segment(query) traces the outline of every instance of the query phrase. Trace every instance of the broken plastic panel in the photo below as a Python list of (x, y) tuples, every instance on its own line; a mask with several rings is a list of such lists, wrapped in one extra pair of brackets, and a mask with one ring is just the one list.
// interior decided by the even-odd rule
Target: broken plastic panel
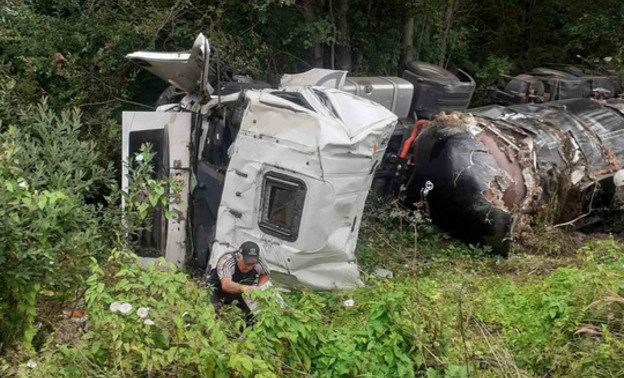
[(472, 77), (463, 70), (453, 67), (450, 71), (438, 66), (431, 64), (417, 61), (413, 61), (408, 63), (402, 77), (414, 85), (414, 93), (410, 111), (414, 118), (429, 118), (442, 111), (458, 111), (466, 109), (469, 105), (473, 94), (475, 90), (476, 84)]

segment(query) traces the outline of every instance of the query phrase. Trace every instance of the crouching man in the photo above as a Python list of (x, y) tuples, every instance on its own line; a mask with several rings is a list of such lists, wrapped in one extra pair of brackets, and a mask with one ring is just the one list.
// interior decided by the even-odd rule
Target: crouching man
[(269, 269), (260, 257), (260, 250), (257, 244), (248, 240), (242, 244), (238, 250), (224, 255), (219, 259), (215, 267), (209, 273), (207, 282), (215, 288), (211, 298), (211, 301), (217, 311), (221, 308), (222, 304), (230, 304), (237, 300), (237, 306), (247, 314), (249, 314), (250, 310), (243, 299), (241, 294), (260, 289), (260, 287), (267, 283), (269, 279)]

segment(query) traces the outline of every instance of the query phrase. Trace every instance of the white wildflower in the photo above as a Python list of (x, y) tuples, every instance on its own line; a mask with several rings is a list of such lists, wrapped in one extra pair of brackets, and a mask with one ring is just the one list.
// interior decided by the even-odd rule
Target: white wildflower
[(54, 261), (49, 261), (50, 266), (51, 265), (54, 265)]
[(153, 325), (156, 324), (152, 321), (154, 320), (149, 319), (145, 319), (143, 323), (146, 325)]
[(347, 307), (351, 307), (354, 306), (355, 303), (353, 299), (348, 299), (343, 302), (343, 306)]
[(27, 367), (31, 369), (33, 369), (37, 367), (38, 365), (35, 361), (31, 360), (30, 359), (27, 363)]
[(20, 181), (18, 184), (20, 188), (25, 188), (27, 185), (25, 181)]
[(116, 302), (112, 302), (109, 308), (111, 312), (115, 312), (114, 313), (119, 311), (121, 304), (122, 303)]
[(135, 159), (135, 161), (140, 162), (144, 160), (144, 158), (143, 154), (138, 154)]
[(119, 312), (125, 315), (131, 312), (132, 308), (132, 305), (126, 302), (122, 303), (119, 308)]
[(141, 318), (145, 318), (148, 316), (149, 308), (150, 307), (140, 307), (137, 311), (137, 315)]

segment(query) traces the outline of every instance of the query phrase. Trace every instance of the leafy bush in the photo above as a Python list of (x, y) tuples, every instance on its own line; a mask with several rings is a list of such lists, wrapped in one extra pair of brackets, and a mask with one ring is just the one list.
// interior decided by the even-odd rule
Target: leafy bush
[(499, 74), (507, 74), (512, 71), (513, 66), (508, 58), (491, 55), (479, 66), (474, 65), (470, 67), (474, 72), (474, 78), (477, 84), (473, 100), (475, 104), (490, 104), (490, 99), (486, 97), (490, 94), (490, 88), (506, 83), (508, 80), (503, 79)]
[[(102, 268), (95, 258), (90, 266), (92, 274), (87, 280), (88, 286), (85, 297), (91, 323), (90, 330), (74, 348), (59, 347), (60, 353), (55, 358), (61, 359), (62, 363), (46, 364), (36, 371), (43, 376), (83, 376), (88, 373), (97, 372), (102, 375), (135, 375), (138, 371), (169, 373), (182, 376), (199, 374), (207, 376), (227, 376), (228, 362), (226, 351), (227, 342), (221, 323), (217, 322), (206, 292), (198, 289), (188, 280), (187, 276), (162, 260), (158, 265), (152, 263), (148, 269), (142, 269), (135, 255), (114, 251)], [(119, 304), (126, 306), (118, 310)]]
[[(144, 147), (141, 153), (142, 160), (130, 171), (132, 186), (128, 193), (121, 192), (114, 179), (112, 164), (100, 165), (102, 160), (95, 141), (81, 141), (81, 115), (77, 110), (56, 114), (44, 102), (36, 107), (28, 107), (20, 114), (18, 122), (0, 134), (0, 235), (0, 345), (10, 345), (16, 341), (22, 341), (25, 348), (30, 350), (35, 332), (34, 324), (38, 299), (56, 303), (56, 311), (65, 302), (78, 296), (83, 291), (91, 259), (102, 261), (115, 246), (123, 246), (125, 235), (136, 233), (145, 228), (148, 215), (158, 206), (167, 206), (169, 202), (169, 189), (176, 190), (176, 185), (150, 179), (152, 154)], [(122, 195), (126, 197), (126, 208), (123, 214), (125, 222), (121, 222), (122, 212), (119, 207)]]
[[(226, 308), (219, 319), (215, 315), (206, 290), (199, 288), (184, 274), (162, 260), (146, 269), (142, 268), (134, 255), (114, 251), (103, 268), (94, 260), (86, 294), (86, 301), (91, 327), (78, 343), (72, 346), (49, 347), (38, 368), (30, 373), (39, 376), (70, 376), (98, 375), (115, 376), (150, 374), (188, 376), (199, 374), (207, 376), (228, 376), (232, 373), (243, 376), (271, 376), (308, 372), (326, 376), (362, 374), (412, 376), (413, 371), (408, 340), (395, 324), (391, 314), (401, 303), (402, 291), (370, 307), (364, 305), (365, 328), (353, 322), (332, 326), (322, 311), (328, 304), (329, 297), (309, 292), (297, 292), (287, 297), (290, 306), (283, 308), (270, 299), (273, 294), (269, 291), (255, 294), (262, 307), (252, 327), (245, 327), (242, 315), (237, 308)], [(332, 311), (355, 313), (356, 309), (340, 310), (334, 302)], [(387, 303), (394, 303), (394, 308), (387, 308)]]
[(62, 300), (79, 288), (87, 271), (84, 262), (89, 257), (94, 256), (99, 258), (107, 248), (108, 242), (101, 232), (98, 214), (102, 208), (92, 202), (96, 194), (111, 183), (113, 172), (111, 167), (98, 166), (99, 155), (93, 142), (82, 142), (77, 138), (80, 131), (80, 115), (76, 112), (64, 112), (57, 116), (44, 104), (25, 109), (18, 124), (0, 135), (0, 182), (0, 229), (0, 290), (0, 333), (3, 343), (8, 343), (24, 334), (24, 345), (29, 348), (35, 331), (32, 327), (35, 314), (35, 305), (39, 293)]

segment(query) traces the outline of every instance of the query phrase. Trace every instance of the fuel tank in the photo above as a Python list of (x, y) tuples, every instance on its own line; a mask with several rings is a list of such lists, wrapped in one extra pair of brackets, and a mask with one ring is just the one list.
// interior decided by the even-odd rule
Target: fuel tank
[(370, 100), (379, 103), (391, 111), (401, 119), (410, 116), (410, 108), (414, 91), (414, 86), (407, 80), (397, 77), (383, 77), (346, 77), (342, 90)]

